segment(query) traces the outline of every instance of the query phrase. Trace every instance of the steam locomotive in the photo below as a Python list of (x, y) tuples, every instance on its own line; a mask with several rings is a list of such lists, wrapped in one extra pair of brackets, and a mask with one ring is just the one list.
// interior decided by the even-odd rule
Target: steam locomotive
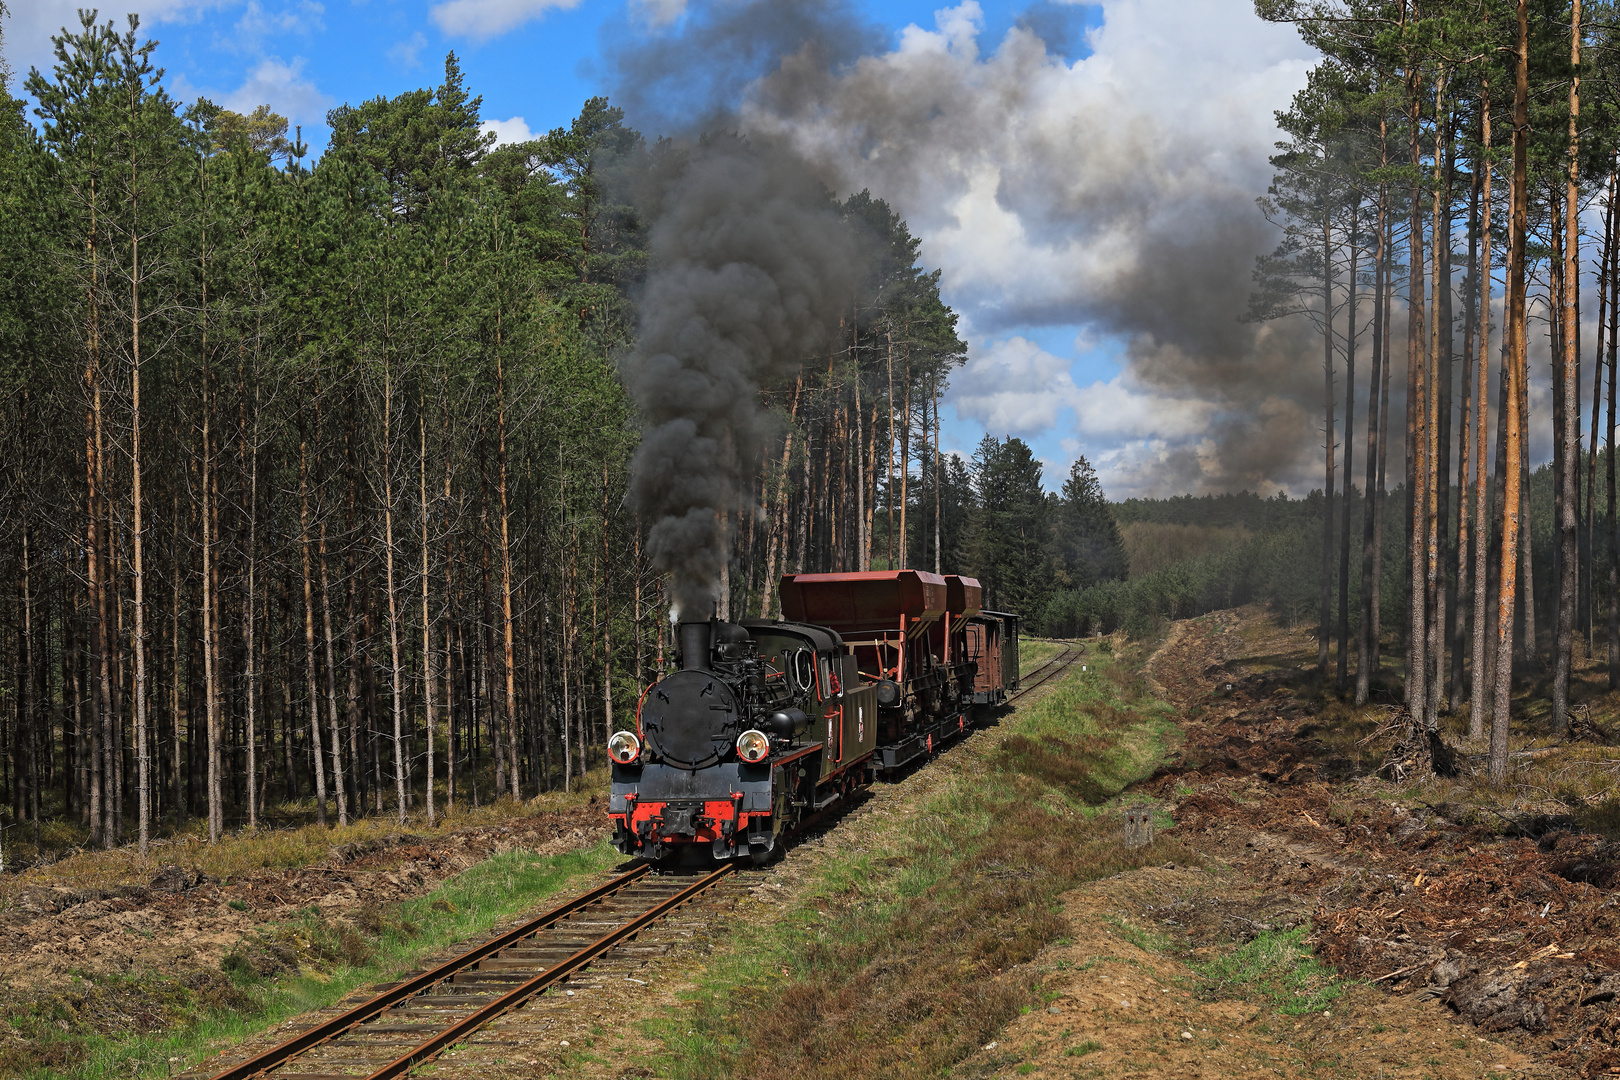
[(609, 811), (619, 852), (651, 860), (684, 855), (769, 860), (783, 836), (881, 776), (936, 752), (1017, 689), (1017, 615), (981, 610), (982, 588), (974, 578), (900, 570), (863, 573), (786, 575), (781, 581), (782, 620), (684, 622), (677, 624), (678, 669), (646, 688), (637, 707), (636, 729), (616, 732), (608, 739), (612, 770)]

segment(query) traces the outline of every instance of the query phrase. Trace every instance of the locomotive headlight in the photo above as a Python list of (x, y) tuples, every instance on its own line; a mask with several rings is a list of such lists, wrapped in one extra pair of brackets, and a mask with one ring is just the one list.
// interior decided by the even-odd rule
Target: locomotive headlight
[(608, 741), (608, 751), (611, 758), (617, 763), (627, 765), (634, 762), (639, 755), (641, 748), (640, 739), (632, 732), (626, 730), (615, 732)]
[(762, 732), (758, 730), (749, 730), (744, 732), (738, 737), (736, 745), (739, 755), (744, 762), (756, 763), (765, 759), (768, 755), (770, 746), (768, 737)]

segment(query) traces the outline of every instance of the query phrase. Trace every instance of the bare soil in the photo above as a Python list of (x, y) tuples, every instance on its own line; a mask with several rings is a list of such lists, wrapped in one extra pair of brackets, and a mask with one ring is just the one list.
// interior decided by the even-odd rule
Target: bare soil
[(1064, 912), (1073, 930), (1068, 941), (1048, 948), (1037, 963), (1049, 970), (1050, 1003), (1017, 1019), (1003, 1034), (958, 1069), (961, 1076), (1119, 1077), (1385, 1077), (1391, 1080), (1459, 1080), (1486, 1075), (1537, 1075), (1530, 1059), (1501, 1042), (1460, 1032), (1447, 1010), (1437, 1002), (1400, 1001), (1372, 988), (1356, 988), (1319, 1014), (1297, 1019), (1277, 1015), (1269, 1002), (1211, 998), (1200, 992), (1201, 979), (1181, 960), (1137, 946), (1120, 927), (1163, 911), (1168, 897), (1176, 909), (1227, 909), (1241, 902), (1242, 887), (1223, 876), (1181, 867), (1138, 870), (1078, 889), (1068, 896)]

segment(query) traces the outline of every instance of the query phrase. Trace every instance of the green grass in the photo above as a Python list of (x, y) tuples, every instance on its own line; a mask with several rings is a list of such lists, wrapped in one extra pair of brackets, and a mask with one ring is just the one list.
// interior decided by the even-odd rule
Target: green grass
[(1118, 844), (1118, 821), (1092, 811), (1153, 769), (1167, 752), (1169, 725), (1138, 680), (1132, 655), (1091, 656), (1088, 673), (1073, 669), (1050, 694), (936, 764), (925, 798), (861, 845), (830, 856), (817, 867), (802, 908), (737, 928), (704, 976), (689, 1013), (651, 1024), (667, 1051), (663, 1069), (681, 1080), (739, 1077), (835, 1080), (876, 1075), (936, 1075), (992, 1039), (1005, 1022), (1044, 1001), (1043, 975), (1027, 962), (1068, 931), (1059, 900), (1079, 883), (1148, 864), (1197, 861), (1172, 840), (1131, 851)]
[[(297, 1014), (333, 1004), (361, 985), (393, 979), (417, 966), (422, 957), (483, 932), (504, 919), (535, 908), (582, 877), (606, 871), (622, 858), (605, 843), (585, 850), (544, 857), (522, 852), (505, 852), (447, 880), (430, 893), (410, 901), (361, 911), (352, 923), (327, 920), (311, 908), (284, 923), (266, 925), (225, 957), (221, 976), (178, 976), (140, 973), (116, 979), (74, 980), (74, 985), (43, 999), (4, 1002), (0, 1028), (0, 1077), (90, 1079), (165, 1076), (181, 1072), (218, 1050)], [(144, 1003), (152, 1033), (121, 1031), (116, 1011), (132, 1002)], [(93, 1017), (111, 1011), (113, 1025), (94, 1026)]]
[(1058, 654), (1063, 647), (1059, 642), (1041, 639), (1020, 638), (1019, 643), (1019, 667), (1021, 676), (1027, 674)]
[(1325, 1009), (1345, 993), (1347, 983), (1337, 978), (1332, 968), (1319, 962), (1306, 943), (1307, 928), (1300, 927), (1292, 930), (1264, 932), (1231, 952), (1194, 968), (1208, 981), (1206, 992), (1211, 996), (1248, 999), (1258, 997), (1270, 1002), (1281, 1013), (1297, 1016)]
[(1115, 928), (1116, 932), (1126, 940), (1144, 951), (1158, 953), (1168, 953), (1176, 946), (1176, 941), (1168, 935), (1138, 926), (1127, 919), (1116, 915), (1106, 915), (1103, 920)]

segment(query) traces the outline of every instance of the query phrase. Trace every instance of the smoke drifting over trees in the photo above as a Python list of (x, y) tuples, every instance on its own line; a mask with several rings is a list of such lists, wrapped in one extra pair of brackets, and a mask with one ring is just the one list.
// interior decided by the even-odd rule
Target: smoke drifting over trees
[(693, 120), (691, 136), (650, 146), (605, 98), (587, 100), (572, 123), (530, 141), (493, 148), (453, 53), (441, 84), (332, 110), (330, 149), (317, 163), (273, 109), (245, 115), (168, 95), (137, 25), (120, 32), (91, 16), (59, 37), (58, 64), (27, 79), (48, 124), (36, 132), (8, 92), (0, 120), (0, 348), (0, 589), (17, 600), (0, 630), (0, 812), (11, 866), (59, 842), (96, 844), (373, 813), (403, 819), (577, 783), (668, 654), (667, 597), (699, 614), (774, 613), (781, 572), (911, 565), (964, 567), (973, 494), (962, 460), (939, 453), (939, 401), (966, 349), (902, 218), (864, 191), (837, 200), (789, 146)]
[(752, 497), (762, 449), (776, 429), (762, 403), (761, 388), (791, 375), (806, 359), (829, 348), (861, 278), (862, 253), (829, 194), (793, 155), (767, 143), (720, 136), (701, 140), (660, 200), (665, 209), (650, 231), (650, 270), (639, 303), (636, 346), (621, 368), (646, 427), (632, 463), (630, 493), (648, 526), (647, 547), (655, 570), (667, 574), (676, 616), (706, 619), (717, 600), (731, 545), (727, 522), (756, 513)]
[[(1275, 136), (1269, 109), (1284, 105), (1308, 54), (1284, 28), (1261, 28), (1214, 2), (1164, 6), (1109, 4), (1105, 25), (1090, 38), (1094, 54), (1071, 63), (1040, 38), (1041, 20), (1014, 26), (999, 43), (985, 42), (977, 4), (944, 9), (936, 30), (907, 29), (896, 46), (849, 56), (842, 8), (807, 4), (822, 16), (809, 43), (781, 49), (781, 65), (748, 86), (738, 115), (744, 130), (788, 139), (840, 191), (869, 188), (887, 198), (925, 238), (924, 250), (944, 267), (947, 296), (964, 312), (970, 335), (987, 338), (1028, 326), (1081, 324), (1126, 342), (1124, 377), (1089, 391), (1127, 399), (1136, 421), (1111, 434), (1120, 444), (1096, 459), (1111, 487), (1143, 494), (1284, 486), (1305, 491), (1321, 439), (1312, 418), (1319, 388), (1307, 370), (1314, 339), (1304, 326), (1244, 324), (1252, 260), (1274, 244), (1274, 232), (1253, 210), (1268, 175), (1263, 161)], [(997, 367), (992, 349), (979, 395), (956, 398), (958, 411), (987, 422), (997, 393), (1054, 393), (1080, 413), (1085, 390), (1070, 382), (1067, 363), (1025, 373)], [(1161, 438), (1152, 414), (1190, 410), (1203, 402), (1216, 406), (1197, 434)], [(753, 25), (731, 5), (695, 8), (699, 28), (710, 27), (710, 10), (731, 12), (732, 25)], [(974, 360), (960, 383), (965, 390), (975, 383)], [(694, 30), (693, 53), (708, 36)]]

